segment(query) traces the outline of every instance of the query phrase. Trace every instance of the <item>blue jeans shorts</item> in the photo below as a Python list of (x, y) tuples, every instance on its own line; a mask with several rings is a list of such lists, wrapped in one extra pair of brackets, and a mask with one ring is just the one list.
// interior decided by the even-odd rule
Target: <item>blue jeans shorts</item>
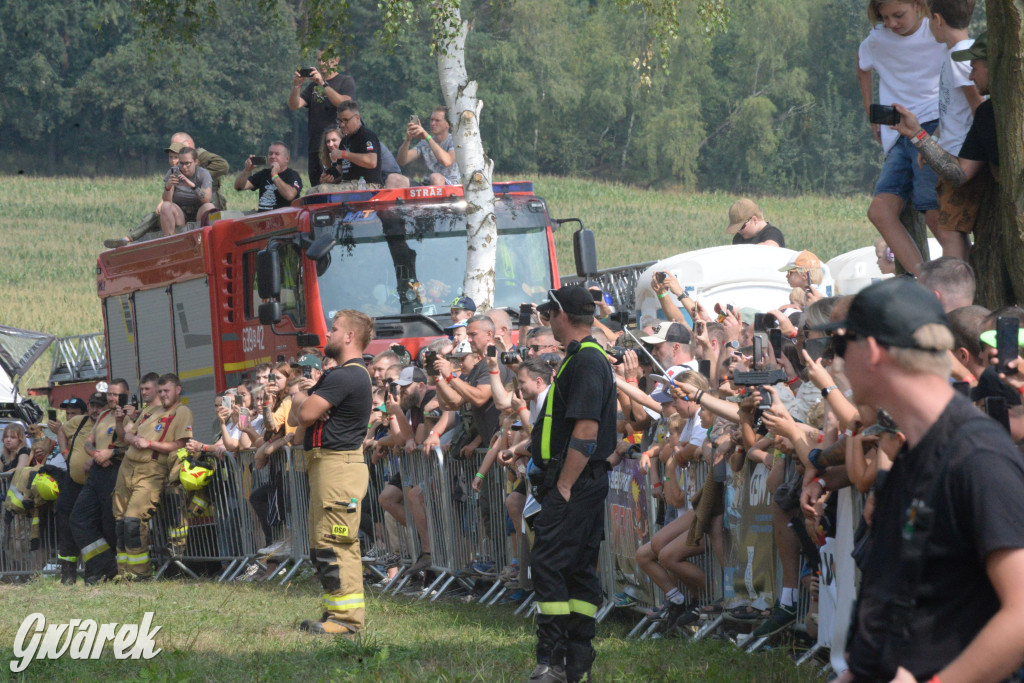
[[(921, 168), (917, 163), (918, 153), (911, 140), (901, 135), (887, 154), (874, 190), (875, 195), (883, 193), (897, 195), (905, 201), (912, 201), (913, 208), (919, 211), (926, 211), (938, 208), (936, 193), (938, 177), (934, 170), (926, 164)], [(938, 126), (938, 119), (920, 125), (931, 135)]]

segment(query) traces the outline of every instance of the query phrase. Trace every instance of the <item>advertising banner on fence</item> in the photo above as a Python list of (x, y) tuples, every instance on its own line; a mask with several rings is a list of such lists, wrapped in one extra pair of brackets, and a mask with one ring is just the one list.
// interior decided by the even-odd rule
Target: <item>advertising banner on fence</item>
[(610, 532), (606, 542), (610, 546), (614, 569), (615, 592), (628, 594), (643, 604), (654, 605), (654, 587), (649, 578), (638, 569), (635, 560), (636, 550), (651, 539), (651, 515), (648, 476), (640, 472), (639, 461), (627, 459), (614, 468), (609, 475), (608, 509), (609, 513), (608, 527)]

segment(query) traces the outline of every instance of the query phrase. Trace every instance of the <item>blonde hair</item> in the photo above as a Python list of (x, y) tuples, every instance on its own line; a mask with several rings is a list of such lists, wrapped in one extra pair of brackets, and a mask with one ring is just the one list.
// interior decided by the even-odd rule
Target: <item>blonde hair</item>
[(693, 386), (706, 391), (710, 389), (709, 381), (701, 374), (692, 370), (687, 370), (674, 378), (675, 381), (689, 384)]
[[(21, 443), (21, 447), (16, 447), (14, 452), (27, 445), (26, 432), (24, 426), (19, 423), (10, 423), (3, 430), (2, 438), (6, 438), (10, 433), (20, 439)], [(4, 447), (0, 446), (0, 451), (2, 451)]]
[(678, 413), (674, 413), (667, 418), (666, 423), (668, 430), (673, 433), (681, 433), (687, 421)]
[(803, 308), (806, 303), (806, 293), (804, 289), (800, 287), (796, 287), (791, 289), (789, 296), (789, 302), (794, 305), (799, 306)]
[(927, 324), (918, 329), (913, 335), (915, 342), (920, 348), (909, 348), (889, 347), (889, 355), (894, 365), (906, 372), (932, 374), (947, 378), (951, 375), (952, 366), (948, 350), (952, 349), (954, 341), (952, 333), (947, 326), (939, 324)]
[(920, 0), (869, 0), (867, 11), (867, 15), (873, 26), (882, 22), (880, 11), (883, 6), (892, 3), (916, 5), (919, 18), (927, 15), (928, 11), (928, 7), (927, 3)]
[(353, 309), (346, 309), (337, 312), (331, 322), (344, 318), (346, 330), (355, 332), (360, 349), (364, 351), (373, 338), (374, 328), (374, 320), (364, 313)]

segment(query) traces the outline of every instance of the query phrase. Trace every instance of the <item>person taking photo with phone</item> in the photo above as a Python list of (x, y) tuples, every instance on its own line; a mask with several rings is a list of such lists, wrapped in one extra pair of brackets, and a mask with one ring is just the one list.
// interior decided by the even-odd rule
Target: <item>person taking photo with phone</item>
[(304, 67), (296, 70), (293, 76), (293, 84), (287, 101), (290, 110), (295, 111), (306, 107), (308, 111), (308, 176), (311, 187), (320, 184), (324, 166), (316, 153), (325, 129), (334, 125), (338, 114), (338, 106), (343, 102), (354, 99), (356, 94), (355, 80), (350, 76), (338, 73), (339, 59), (335, 57), (325, 57), (322, 50), (318, 52), (318, 67)]
[[(422, 158), (430, 174), (423, 180), (423, 184), (435, 186), (460, 184), (461, 180), (454, 150), (454, 141), (450, 134), (450, 127), (447, 117), (448, 107), (438, 107), (432, 111), (429, 123), (430, 133), (425, 130), (417, 116), (412, 115), (407, 126), (406, 137), (398, 152), (396, 159), (400, 165), (404, 166)], [(419, 140), (413, 148), (409, 149), (413, 138)]]

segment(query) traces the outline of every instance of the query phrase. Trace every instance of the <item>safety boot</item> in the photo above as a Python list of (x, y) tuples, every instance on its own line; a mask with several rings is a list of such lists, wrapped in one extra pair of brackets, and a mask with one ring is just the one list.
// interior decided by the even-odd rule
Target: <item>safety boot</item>
[(61, 585), (74, 585), (77, 580), (77, 563), (66, 560), (60, 560), (61, 572)]
[(545, 664), (538, 664), (533, 671), (526, 683), (567, 683), (567, 677), (564, 668), (561, 666)]
[(352, 638), (357, 633), (344, 624), (329, 619), (325, 619), (321, 621), (305, 620), (300, 624), (300, 630), (319, 635), (323, 635), (342, 636)]

